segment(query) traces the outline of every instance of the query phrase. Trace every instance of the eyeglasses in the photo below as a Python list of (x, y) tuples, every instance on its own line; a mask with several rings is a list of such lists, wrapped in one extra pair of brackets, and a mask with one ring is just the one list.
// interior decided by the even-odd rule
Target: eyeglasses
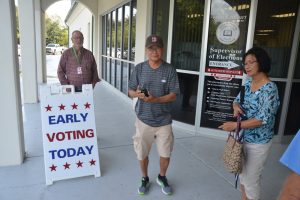
[(259, 63), (256, 61), (250, 61), (246, 63), (243, 63), (243, 67), (247, 66), (248, 65), (253, 65), (255, 63)]

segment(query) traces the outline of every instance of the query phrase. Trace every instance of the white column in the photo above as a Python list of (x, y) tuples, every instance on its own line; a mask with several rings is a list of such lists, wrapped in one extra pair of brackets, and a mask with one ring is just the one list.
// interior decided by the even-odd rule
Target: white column
[(25, 150), (24, 149), (23, 127), (20, 88), (20, 83), (18, 65), (16, 34), (16, 15), (14, 1), (8, 0), (0, 0), (0, 22), (1, 26), (0, 37), (0, 45), (3, 47), (0, 54), (1, 66), (0, 81), (1, 89), (0, 108), (1, 112), (0, 117), (0, 125), (1, 129), (0, 134), (0, 166), (13, 165), (21, 164), (23, 162)]
[(43, 83), (47, 82), (47, 77), (46, 60), (46, 39), (45, 34), (46, 36), (45, 20), (45, 11), (42, 11), (41, 16), (42, 32), (41, 31), (42, 43), (42, 60), (43, 76)]
[(18, 1), (19, 5), (19, 21), (20, 39), (22, 50), (22, 55), (21, 59), (22, 67), (22, 71), (23, 93), (23, 103), (35, 103), (38, 101), (38, 97), (37, 88), (38, 90), (37, 81), (37, 72), (36, 49), (36, 39), (37, 33), (36, 35), (35, 19), (34, 0)]
[(37, 75), (37, 82), (38, 84), (47, 82), (46, 81), (46, 74), (45, 49), (44, 37), (43, 31), (44, 25), (44, 13), (41, 9), (41, 5), (40, 0), (35, 0), (35, 21), (36, 45), (36, 55)]
[(137, 7), (136, 26), (136, 49), (140, 49), (140, 51), (136, 51), (135, 56), (135, 63), (138, 63), (144, 61), (146, 57), (144, 49), (145, 49), (145, 41), (147, 37), (151, 32), (151, 28), (152, 20), (151, 22), (152, 16), (152, 0), (144, 0), (142, 1), (137, 1)]
[[(102, 37), (98, 37), (99, 25), (99, 17), (96, 13), (96, 15), (93, 15), (94, 19), (94, 23), (92, 24), (93, 28), (93, 36), (92, 40), (93, 44), (93, 53), (96, 58), (95, 58), (97, 63), (98, 69), (98, 73), (100, 73), (100, 69), (99, 69), (101, 61), (100, 60), (100, 51), (99, 38), (103, 38)], [(102, 51), (102, 48), (101, 49)], [(100, 77), (100, 74), (99, 75)]]

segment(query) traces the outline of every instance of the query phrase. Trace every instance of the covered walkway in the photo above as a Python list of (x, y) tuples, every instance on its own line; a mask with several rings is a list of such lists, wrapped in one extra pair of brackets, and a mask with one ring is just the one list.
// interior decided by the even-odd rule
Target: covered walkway
[[(154, 182), (158, 172), (158, 157), (154, 146), (150, 156), (149, 173), (152, 184), (148, 195), (141, 197), (137, 194), (137, 188), (140, 183), (140, 172), (133, 148), (131, 138), (134, 132), (134, 124), (135, 116), (131, 104), (112, 91), (107, 84), (102, 82), (95, 87), (95, 107), (96, 123), (101, 164), (102, 177), (96, 178), (91, 176), (54, 182), (51, 186), (45, 186), (40, 111), (39, 104), (23, 104), (23, 115), (25, 138), (26, 159), (24, 163), (18, 166), (0, 167), (0, 200), (63, 200), (67, 199), (78, 200), (86, 199), (91, 200), (97, 199), (122, 200), (148, 199), (197, 200), (231, 200), (240, 199), (240, 191), (233, 188), (233, 175), (226, 172), (223, 166), (221, 157), (224, 141), (207, 137), (191, 135), (175, 129), (175, 145), (170, 167), (167, 176), (175, 192), (171, 197), (163, 195), (159, 186)], [(281, 166), (278, 160), (286, 146), (281, 144), (274, 144), (263, 175), (262, 190), (262, 200), (275, 200), (288, 171), (285, 167)]]

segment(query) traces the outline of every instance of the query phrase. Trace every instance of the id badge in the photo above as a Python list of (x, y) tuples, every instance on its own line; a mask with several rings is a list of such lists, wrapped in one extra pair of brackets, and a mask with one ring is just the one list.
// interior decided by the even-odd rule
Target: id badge
[(77, 74), (82, 74), (82, 68), (83, 67), (79, 66), (77, 68)]

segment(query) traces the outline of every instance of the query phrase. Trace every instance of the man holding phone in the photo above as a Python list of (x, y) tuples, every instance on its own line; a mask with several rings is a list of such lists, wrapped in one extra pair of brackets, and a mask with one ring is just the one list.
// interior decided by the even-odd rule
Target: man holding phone
[(174, 101), (179, 93), (179, 84), (176, 69), (170, 64), (162, 60), (163, 48), (163, 43), (162, 38), (156, 35), (150, 35), (146, 41), (146, 52), (148, 60), (137, 65), (132, 73), (129, 83), (129, 96), (135, 98), (137, 96), (138, 100), (135, 106), (135, 111), (137, 116), (135, 124), (136, 128), (136, 133), (133, 137), (134, 148), (138, 158), (142, 175), (141, 185), (138, 189), (138, 194), (143, 195), (148, 191), (150, 184), (148, 173), (148, 166), (149, 160), (148, 156), (153, 142), (155, 142), (157, 146), (157, 150), (160, 157), (160, 170), (156, 182), (161, 186), (163, 194), (172, 195), (172, 190), (167, 180), (166, 175), (170, 160), (171, 153), (173, 148), (174, 138), (171, 125), (172, 121), (171, 112), (171, 102)]

